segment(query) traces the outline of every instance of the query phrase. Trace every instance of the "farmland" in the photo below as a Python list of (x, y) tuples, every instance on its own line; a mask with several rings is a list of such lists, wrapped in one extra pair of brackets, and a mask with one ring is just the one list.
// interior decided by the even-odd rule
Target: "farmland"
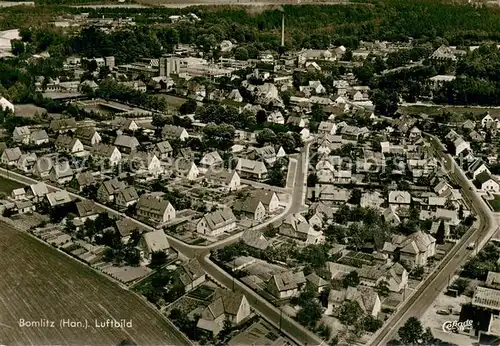
[[(166, 344), (177, 345), (189, 343), (173, 326), (132, 292), (126, 290), (89, 268), (42, 243), (28, 235), (12, 228), (0, 222), (0, 344), (86, 344), (115, 345), (123, 341), (128, 340), (140, 345)], [(102, 321), (108, 319), (132, 321), (132, 326), (116, 328), (111, 327), (99, 328), (95, 327), (95, 320)], [(45, 323), (46, 327), (19, 327), (19, 319), (27, 321), (54, 321), (54, 327), (50, 328), (50, 323)], [(79, 321), (84, 327), (60, 327), (60, 320)]]

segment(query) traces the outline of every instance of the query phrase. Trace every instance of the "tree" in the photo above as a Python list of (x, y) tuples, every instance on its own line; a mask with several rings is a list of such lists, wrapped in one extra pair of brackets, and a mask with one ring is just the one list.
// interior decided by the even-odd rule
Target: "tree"
[(349, 199), (349, 203), (359, 205), (361, 200), (362, 195), (362, 191), (359, 189), (353, 189), (351, 195)]
[(237, 47), (234, 52), (235, 59), (238, 60), (248, 60), (249, 58), (249, 53), (247, 49), (243, 47)]
[(168, 258), (166, 253), (162, 251), (152, 252), (150, 266), (155, 267), (159, 267), (167, 263)]
[(179, 107), (179, 111), (182, 115), (191, 114), (195, 113), (197, 109), (197, 103), (195, 100), (191, 99), (189, 99), (189, 100), (182, 104), (180, 108)]
[(261, 124), (267, 121), (267, 116), (266, 111), (261, 109), (262, 110), (257, 111), (256, 116), (256, 120), (257, 124)]
[(371, 315), (367, 315), (363, 320), (363, 328), (364, 330), (372, 333), (375, 332), (382, 327), (383, 323), (381, 320), (377, 319)]
[(13, 39), (15, 40), (11, 40), (11, 44), (12, 52), (14, 55), (18, 56), (24, 53), (25, 51), (25, 47), (24, 42), (23, 42), (20, 40)]
[(234, 143), (235, 130), (234, 126), (226, 124), (216, 125), (212, 123), (204, 127), (203, 132), (204, 133), (203, 140), (207, 147), (219, 149), (225, 151), (229, 150), (229, 149)]
[(277, 139), (277, 136), (273, 130), (266, 128), (259, 132), (256, 136), (256, 141), (261, 145), (263, 145), (267, 143), (276, 143)]
[(394, 115), (398, 108), (398, 97), (395, 91), (387, 91), (379, 89), (374, 89), (371, 94), (370, 97), (375, 107), (376, 112), (383, 115), (390, 116), (394, 116)]
[(398, 331), (398, 335), (401, 340), (404, 344), (414, 344), (419, 343), (422, 339), (424, 333), (424, 329), (421, 322), (415, 317), (410, 317), (402, 327)]
[(354, 325), (363, 314), (363, 312), (360, 307), (357, 301), (345, 301), (340, 308), (339, 316), (339, 320), (344, 324), (350, 326)]
[(344, 288), (351, 287), (356, 287), (359, 285), (360, 281), (357, 271), (352, 270), (349, 274), (345, 275), (343, 279), (342, 280), (342, 284)]
[(453, 283), (451, 287), (457, 291), (459, 295), (463, 294), (467, 288), (469, 283), (469, 280), (459, 277)]
[(307, 304), (302, 307), (297, 314), (296, 318), (301, 324), (312, 329), (316, 326), (317, 321), (321, 318), (323, 311), (322, 306), (315, 300), (310, 300)]
[(377, 291), (379, 295), (383, 297), (387, 297), (388, 296), (390, 291), (388, 286), (388, 282), (385, 280), (383, 280), (379, 282), (376, 288)]

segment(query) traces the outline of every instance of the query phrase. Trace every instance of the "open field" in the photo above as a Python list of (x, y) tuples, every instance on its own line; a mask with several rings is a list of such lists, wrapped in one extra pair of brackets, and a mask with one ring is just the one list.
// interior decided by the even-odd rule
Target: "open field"
[(0, 178), (0, 192), (3, 192), (10, 195), (13, 190), (19, 188), (24, 188), (25, 186), (21, 184), (11, 180), (1, 177)]
[[(91, 344), (98, 345), (116, 345), (124, 340), (130, 340), (139, 345), (184, 345), (190, 343), (153, 309), (148, 306), (136, 295), (122, 288), (80, 263), (51, 248), (28, 235), (12, 228), (4, 223), (0, 223), (0, 344), (19, 345)], [(124, 320), (132, 320), (132, 327), (116, 328), (110, 327), (96, 328), (94, 320), (103, 321), (107, 319)], [(50, 327), (50, 323), (44, 323), (45, 327), (19, 327), (20, 318), (26, 321), (54, 321), (54, 327)], [(62, 320), (81, 321), (83, 326), (74, 328), (60, 325)]]

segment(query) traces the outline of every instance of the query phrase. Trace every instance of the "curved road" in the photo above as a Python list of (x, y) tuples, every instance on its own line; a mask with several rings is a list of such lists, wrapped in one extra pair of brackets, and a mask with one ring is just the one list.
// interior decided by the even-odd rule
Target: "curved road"
[(449, 279), (467, 260), (472, 251), (467, 249), (467, 245), (472, 241), (476, 241), (476, 251), (480, 250), (496, 231), (497, 225), (489, 208), (484, 201), (476, 192), (475, 188), (451, 156), (442, 151), (443, 146), (437, 137), (428, 135), (435, 149), (435, 154), (447, 170), (449, 177), (461, 186), (462, 195), (468, 204), (478, 217), (480, 225), (477, 229), (471, 228), (444, 258), (438, 268), (421, 283), (419, 287), (388, 320), (383, 327), (375, 334), (370, 343), (371, 346), (384, 345), (396, 336), (398, 330), (406, 321), (410, 317), (421, 317), (447, 284)]

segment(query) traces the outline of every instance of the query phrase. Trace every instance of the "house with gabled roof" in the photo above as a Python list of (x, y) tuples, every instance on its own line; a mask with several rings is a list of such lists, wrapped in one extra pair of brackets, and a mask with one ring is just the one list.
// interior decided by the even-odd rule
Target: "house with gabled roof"
[(197, 223), (197, 232), (211, 237), (215, 237), (220, 235), (225, 232), (230, 232), (236, 228), (236, 218), (230, 208), (224, 208), (210, 213), (206, 213)]
[(104, 160), (110, 164), (108, 165), (115, 166), (122, 160), (122, 155), (116, 146), (111, 145), (102, 143), (98, 143), (90, 149), (91, 155), (94, 159), (99, 160)]
[(299, 294), (299, 293), (306, 283), (306, 279), (302, 271), (292, 272), (294, 271), (286, 271), (273, 275), (268, 282), (266, 286), (268, 291), (275, 297), (279, 299), (284, 299), (293, 297)]
[(119, 190), (115, 198), (115, 202), (117, 206), (124, 208), (128, 207), (134, 204), (138, 201), (139, 197), (135, 187), (131, 186), (127, 186), (124, 188)]
[(31, 133), (29, 141), (30, 144), (38, 146), (43, 144), (45, 143), (49, 143), (49, 138), (47, 132), (43, 129), (39, 130), (35, 130)]
[(197, 166), (193, 161), (186, 159), (181, 159), (176, 161), (176, 169), (177, 167), (176, 173), (186, 178), (187, 180), (192, 181), (197, 179), (200, 173), (200, 172)]
[(40, 183), (32, 184), (28, 187), (27, 192), (26, 194), (27, 198), (32, 200), (36, 203), (44, 199), (45, 195), (49, 193), (47, 185), (43, 182), (38, 182)]
[(337, 126), (335, 123), (326, 121), (321, 121), (318, 127), (318, 134), (326, 134), (333, 135), (335, 134), (337, 130)]
[(173, 155), (173, 149), (168, 141), (163, 141), (155, 144), (154, 152), (157, 157), (161, 160), (165, 160)]
[(70, 131), (75, 131), (77, 127), (77, 123), (75, 119), (76, 118), (64, 118), (62, 119), (55, 119), (51, 121), (49, 127), (52, 132), (57, 133), (64, 133)]
[(233, 292), (221, 289), (217, 289), (214, 295), (213, 301), (203, 310), (200, 318), (197, 323), (197, 328), (210, 332), (215, 336), (224, 328), (224, 324), (226, 320), (230, 322), (233, 327), (239, 324), (249, 317), (251, 312), (250, 305), (246, 297), (242, 294), (238, 292)]
[(163, 230), (154, 230), (156, 231), (147, 232), (143, 233), (139, 242), (138, 247), (140, 250), (140, 255), (143, 263), (150, 263), (152, 258), (153, 253), (158, 252), (164, 252), (168, 251), (169, 247), (169, 243), (166, 235)]
[(283, 125), (285, 124), (285, 120), (283, 115), (279, 109), (268, 114), (267, 119), (268, 122), (270, 123), (283, 124)]
[(189, 135), (186, 129), (182, 127), (178, 126), (170, 125), (165, 125), (162, 130), (162, 135), (163, 139), (168, 140), (176, 140), (185, 141), (188, 137), (189, 139)]
[(272, 145), (268, 145), (261, 148), (254, 148), (253, 151), (254, 152), (253, 159), (259, 160), (263, 161), (269, 165), (273, 165), (276, 161), (277, 157), (275, 149)]
[(28, 144), (30, 139), (30, 136), (31, 132), (28, 126), (23, 126), (19, 127), (15, 127), (14, 132), (13, 130), (12, 138), (14, 142), (19, 143)]
[(221, 169), (223, 166), (224, 162), (222, 158), (218, 152), (216, 151), (211, 151), (213, 152), (206, 153), (202, 158), (199, 163), (199, 169), (205, 172), (210, 169)]
[(82, 200), (76, 203), (77, 215), (79, 222), (84, 223), (87, 219), (94, 220), (99, 216), (99, 210), (95, 202), (91, 200)]
[(59, 135), (56, 140), (55, 142), (55, 146), (58, 151), (66, 152), (71, 153), (78, 153), (83, 151), (84, 149), (83, 145), (79, 139), (64, 135)]
[(139, 199), (136, 205), (136, 211), (137, 215), (143, 218), (149, 219), (155, 222), (160, 223), (164, 223), (171, 220), (175, 219), (176, 213), (175, 209), (169, 201), (149, 195), (142, 195)]
[(116, 180), (118, 179), (115, 178), (102, 182), (97, 191), (97, 198), (100, 202), (104, 203), (113, 201), (118, 192), (126, 187), (126, 183)]
[(81, 141), (83, 145), (89, 146), (93, 146), (99, 143), (102, 139), (100, 135), (96, 130), (95, 128), (89, 127), (79, 127), (75, 132), (75, 138), (77, 138)]
[(245, 199), (241, 200), (237, 200), (233, 206), (233, 209), (238, 215), (250, 218), (250, 219), (258, 221), (263, 220), (266, 214), (266, 210), (262, 202), (257, 198), (250, 196)]
[(317, 293), (320, 293), (329, 287), (329, 282), (317, 275), (317, 274), (313, 272), (307, 276), (306, 277), (306, 281), (314, 288)]
[(250, 159), (239, 158), (236, 166), (236, 170), (240, 176), (240, 177), (244, 177), (257, 180), (263, 180), (267, 178), (267, 174), (268, 172), (266, 167), (264, 163), (259, 161), (249, 160)]
[(318, 244), (323, 243), (325, 239), (322, 232), (315, 230), (313, 226), (309, 224), (309, 223), (303, 215), (296, 213), (287, 216), (279, 228), (279, 234), (304, 242), (306, 244)]
[(405, 208), (405, 209), (409, 208), (409, 207), (411, 203), (411, 194), (407, 191), (390, 191), (388, 197), (388, 201), (390, 205), (399, 208)]
[(252, 229), (248, 229), (243, 232), (243, 233), (241, 237), (241, 241), (247, 245), (256, 249), (262, 250), (266, 250), (270, 245), (270, 241), (265, 237), (261, 231), (259, 231)]
[(178, 275), (180, 280), (184, 287), (184, 291), (188, 292), (200, 285), (206, 280), (206, 276), (205, 272), (202, 268), (200, 262), (196, 258), (190, 260), (190, 261), (179, 266), (177, 270)]
[(475, 186), (479, 189), (486, 192), (498, 193), (500, 190), (500, 185), (498, 181), (486, 171), (484, 171), (479, 174), (476, 177), (474, 181)]
[(407, 287), (408, 281), (408, 272), (401, 264), (396, 262), (386, 271), (386, 275), (385, 280), (387, 281), (389, 290), (393, 292), (399, 292)]
[(428, 259), (434, 256), (436, 251), (436, 239), (430, 235), (421, 231), (417, 231), (408, 236), (400, 235), (394, 235), (391, 242), (385, 242), (382, 252), (387, 253), (388, 255), (395, 256), (397, 249), (399, 253), (399, 261), (413, 268), (419, 266), (426, 266)]
[(123, 218), (121, 219), (116, 221), (115, 223), (115, 227), (116, 229), (119, 233), (121, 238), (121, 242), (124, 244), (128, 243), (133, 232), (138, 230), (138, 225), (129, 218)]
[(241, 185), (241, 179), (236, 171), (225, 171), (227, 170), (216, 171), (209, 169), (205, 175), (205, 180), (208, 184), (221, 187), (228, 191), (234, 191), (239, 189)]
[(26, 173), (28, 173), (32, 171), (37, 162), (37, 155), (34, 153), (27, 153), (21, 155), (17, 163), (17, 168), (25, 172)]
[(63, 161), (63, 162), (56, 163), (51, 169), (49, 175), (50, 180), (57, 183), (61, 185), (65, 184), (69, 182), (73, 179), (73, 175), (74, 173), (72, 169), (67, 161)]
[(127, 153), (131, 153), (137, 150), (137, 148), (140, 144), (136, 137), (132, 136), (122, 135), (118, 135), (114, 141), (114, 145), (121, 151)]
[(372, 316), (377, 317), (381, 310), (381, 300), (377, 293), (372, 289), (364, 286), (352, 287), (348, 286), (346, 289), (338, 290), (331, 290), (328, 297), (328, 305), (325, 314), (330, 315), (337, 315), (340, 308), (345, 301), (357, 302), (363, 313)]
[(0, 158), (1, 163), (8, 166), (13, 166), (17, 165), (17, 163), (22, 154), (20, 148), (18, 147), (14, 147), (16, 148), (6, 148), (3, 152)]
[(80, 192), (82, 192), (84, 188), (95, 185), (96, 181), (94, 177), (90, 171), (86, 171), (86, 172), (77, 173), (75, 176), (75, 184)]

